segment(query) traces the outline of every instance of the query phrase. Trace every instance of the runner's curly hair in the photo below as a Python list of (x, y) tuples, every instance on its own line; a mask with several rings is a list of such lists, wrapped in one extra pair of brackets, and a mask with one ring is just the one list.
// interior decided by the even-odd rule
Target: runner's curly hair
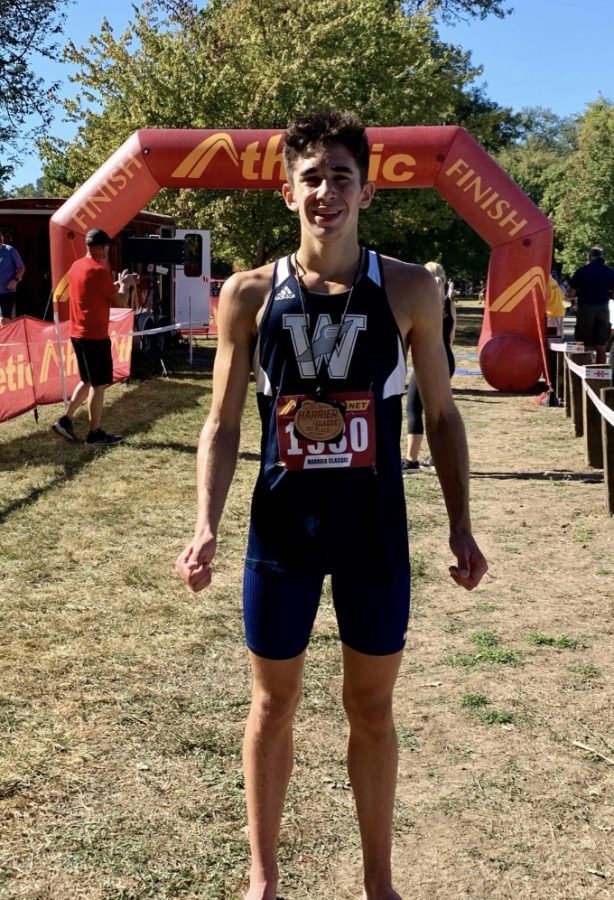
[(354, 159), (359, 169), (361, 186), (367, 181), (369, 165), (369, 148), (364, 125), (354, 113), (343, 110), (325, 109), (297, 119), (289, 125), (286, 131), (283, 153), (287, 176), (290, 180), (298, 159), (318, 150), (337, 144), (343, 146)]

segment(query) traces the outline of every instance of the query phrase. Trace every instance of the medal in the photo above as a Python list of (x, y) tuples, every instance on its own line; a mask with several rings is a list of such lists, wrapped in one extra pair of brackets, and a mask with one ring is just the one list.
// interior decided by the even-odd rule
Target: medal
[(345, 428), (345, 403), (315, 395), (313, 398), (306, 398), (298, 402), (294, 420), (294, 433), (296, 438), (317, 442), (337, 442), (343, 435)]

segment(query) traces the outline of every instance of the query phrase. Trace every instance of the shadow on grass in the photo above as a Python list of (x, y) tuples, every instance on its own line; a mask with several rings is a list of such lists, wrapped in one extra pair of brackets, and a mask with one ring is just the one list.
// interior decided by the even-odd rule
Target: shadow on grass
[(480, 402), (502, 402), (509, 398), (525, 398), (529, 400), (540, 395), (543, 391), (540, 385), (531, 392), (505, 392), (499, 391), (491, 387), (479, 388), (459, 388), (452, 384), (452, 394), (460, 399), (464, 397), (471, 398), (485, 398)]
[(591, 473), (580, 473), (567, 470), (557, 470), (553, 471), (529, 472), (487, 472), (471, 471), (470, 475), (472, 479), (516, 480), (541, 481), (563, 481), (578, 482), (590, 484), (600, 484), (604, 482), (603, 473), (599, 472)]
[[(136, 451), (151, 450), (171, 450), (174, 452), (196, 455), (197, 451), (197, 443), (191, 444), (187, 444), (176, 442), (151, 442), (146, 441), (131, 445)], [(261, 454), (250, 451), (242, 451), (237, 455), (240, 460), (259, 462), (261, 458)]]
[[(113, 447), (102, 449), (89, 446), (82, 442), (72, 443), (63, 440), (46, 429), (41, 428), (26, 437), (17, 438), (2, 446), (2, 467), (4, 471), (18, 471), (28, 462), (60, 466), (62, 471), (42, 486), (30, 487), (24, 495), (0, 506), (0, 524), (14, 512), (31, 505), (48, 492), (65, 483), (69, 482), (91, 463), (97, 454), (115, 452)], [(120, 428), (125, 437), (141, 435), (150, 430), (158, 419), (197, 406), (202, 400), (203, 394), (211, 392), (209, 380), (202, 385), (182, 383), (175, 385), (174, 380), (157, 379), (138, 383), (129, 393), (105, 403), (103, 425), (110, 429)], [(183, 451), (195, 453), (197, 448), (177, 443), (176, 447)], [(174, 446), (159, 443), (157, 446)]]
[(477, 310), (470, 307), (456, 305), (457, 320), (457, 326), (455, 338), (455, 345), (462, 346), (470, 346), (474, 348), (478, 341), (482, 329), (484, 312), (483, 309)]

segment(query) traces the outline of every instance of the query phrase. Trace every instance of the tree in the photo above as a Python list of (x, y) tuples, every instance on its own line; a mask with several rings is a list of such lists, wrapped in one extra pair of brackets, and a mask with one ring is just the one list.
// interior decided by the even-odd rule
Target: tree
[[(81, 50), (69, 44), (67, 57), (80, 68), (75, 79), (81, 87), (81, 95), (65, 104), (69, 116), (80, 123), (73, 142), (48, 141), (44, 144), (45, 180), (54, 193), (69, 193), (86, 178), (136, 129), (146, 127), (261, 128), (283, 127), (299, 113), (328, 104), (356, 109), (367, 125), (405, 125), (471, 121), (472, 134), (495, 148), (504, 144), (515, 127), (510, 111), (500, 108), (469, 87), (479, 71), (470, 67), (469, 56), (456, 47), (439, 42), (432, 15), (409, 4), (379, 0), (254, 0), (212, 0), (202, 11), (189, 1), (171, 5), (145, 0), (127, 31), (117, 38), (108, 24)], [(259, 264), (286, 250), (296, 239), (296, 222), (282, 213), (280, 195), (267, 192), (162, 192), (151, 204), (162, 211), (173, 213), (182, 224), (212, 228), (217, 254), (243, 267)], [(379, 194), (373, 212), (364, 218), (366, 240), (412, 246), (411, 234), (454, 221), (454, 214), (439, 200), (422, 193), (399, 191)]]
[(37, 179), (36, 183), (28, 183), (15, 187), (11, 188), (11, 196), (15, 198), (30, 198), (45, 197), (45, 192), (42, 187), (41, 179)]
[(501, 166), (540, 208), (548, 215), (553, 214), (552, 200), (547, 201), (546, 197), (552, 184), (560, 178), (561, 169), (574, 151), (576, 143), (576, 124), (574, 118), (564, 119), (557, 116), (551, 111), (541, 108), (523, 109), (519, 117), (520, 137), (514, 142), (510, 143), (498, 152), (497, 159)]
[(607, 258), (614, 259), (614, 103), (601, 98), (590, 104), (578, 123), (577, 150), (570, 156), (557, 183), (551, 187), (548, 196), (553, 205), (556, 230), (562, 243), (561, 257), (567, 271), (572, 271), (585, 260), (588, 249), (594, 245), (603, 246)]
[[(43, 79), (36, 75), (33, 68), (36, 55), (52, 59), (57, 58), (57, 37), (61, 32), (61, 26), (58, 21), (58, 12), (68, 0), (0, 0), (0, 96), (0, 184), (6, 181), (12, 173), (17, 156), (32, 142), (32, 138), (46, 128), (51, 120), (52, 101), (58, 84), (45, 85)], [(34, 124), (27, 126), (33, 117)]]
[(500, 18), (504, 17), (512, 13), (513, 9), (506, 9), (503, 4), (506, 0), (439, 0), (435, 2), (431, 0), (410, 0), (401, 4), (408, 13), (424, 11), (435, 11), (439, 13), (443, 21), (451, 21), (468, 16), (483, 19), (492, 14)]

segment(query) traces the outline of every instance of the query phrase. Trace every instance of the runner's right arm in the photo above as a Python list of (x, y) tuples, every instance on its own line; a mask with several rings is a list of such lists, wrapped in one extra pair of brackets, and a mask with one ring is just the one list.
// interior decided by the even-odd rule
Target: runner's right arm
[(215, 554), (218, 528), (229, 489), (234, 475), (239, 449), (240, 425), (251, 367), (250, 352), (257, 311), (262, 302), (251, 273), (239, 273), (225, 283), (220, 294), (218, 317), (218, 343), (213, 374), (211, 407), (200, 436), (197, 458), (197, 483), (198, 509), (194, 537), (177, 559), (176, 572), (189, 589), (196, 592), (208, 586), (211, 581), (211, 563)]

